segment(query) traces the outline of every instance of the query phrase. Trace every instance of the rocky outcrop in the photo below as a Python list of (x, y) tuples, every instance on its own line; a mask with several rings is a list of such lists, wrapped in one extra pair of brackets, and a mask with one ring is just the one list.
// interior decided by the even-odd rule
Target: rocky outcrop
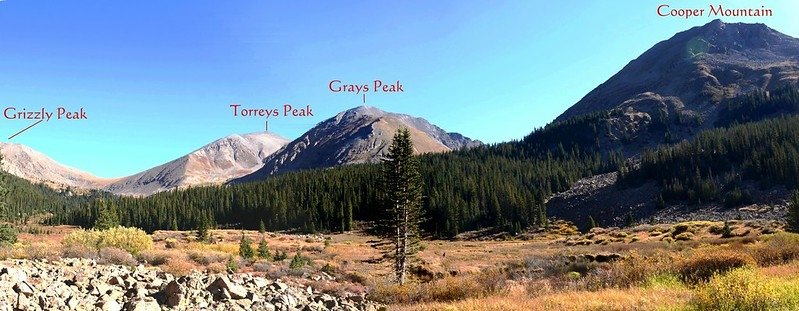
[(266, 310), (270, 311), (291, 310), (311, 311), (316, 310), (385, 310), (383, 306), (367, 300), (362, 296), (337, 297), (319, 292), (310, 287), (301, 288), (284, 283), (278, 280), (271, 280), (246, 274), (225, 275), (195, 272), (184, 277), (174, 277), (155, 268), (98, 265), (93, 260), (77, 259), (64, 259), (56, 262), (21, 260), (0, 262), (0, 311), (23, 310), (101, 310), (118, 311), (123, 310), (150, 311), (173, 310)]

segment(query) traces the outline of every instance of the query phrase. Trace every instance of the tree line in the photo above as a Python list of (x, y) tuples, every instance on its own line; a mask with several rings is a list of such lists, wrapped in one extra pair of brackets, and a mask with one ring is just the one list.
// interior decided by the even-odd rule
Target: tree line
[[(485, 146), (454, 152), (419, 156), (419, 170), (423, 182), (422, 193), (423, 227), (428, 234), (437, 237), (450, 237), (465, 231), (486, 228), (495, 228), (514, 233), (530, 227), (545, 225), (548, 218), (544, 200), (553, 193), (568, 189), (572, 182), (589, 175), (616, 170), (623, 159), (618, 152), (602, 153), (591, 137), (606, 128), (601, 114), (549, 125), (535, 131), (523, 140)], [(145, 198), (119, 197), (110, 200), (118, 208), (120, 224), (150, 231), (161, 229), (192, 230), (205, 221), (219, 227), (258, 229), (262, 221), (268, 230), (297, 230), (305, 232), (333, 232), (351, 230), (354, 221), (375, 222), (379, 213), (380, 200), (376, 187), (381, 175), (379, 164), (360, 164), (333, 168), (301, 171), (270, 177), (262, 181), (244, 184), (190, 188), (156, 194)], [(58, 209), (49, 222), (91, 227), (97, 220), (100, 208), (95, 204), (85, 203), (80, 208)], [(585, 133), (586, 128), (592, 128), (590, 133)]]
[(684, 141), (676, 145), (652, 150), (647, 150), (642, 154), (640, 166), (634, 169), (631, 165), (620, 171), (618, 182), (622, 185), (637, 185), (647, 180), (656, 180), (660, 185), (662, 190), (660, 196), (657, 200), (666, 202), (673, 201), (686, 201), (693, 204), (720, 202), (733, 206), (745, 203), (748, 195), (742, 188), (743, 181), (753, 181), (759, 183), (760, 187), (766, 189), (778, 185), (783, 185), (790, 189), (796, 188), (799, 183), (799, 116), (782, 117), (758, 122), (735, 125), (728, 128), (716, 129), (703, 132), (690, 141)]

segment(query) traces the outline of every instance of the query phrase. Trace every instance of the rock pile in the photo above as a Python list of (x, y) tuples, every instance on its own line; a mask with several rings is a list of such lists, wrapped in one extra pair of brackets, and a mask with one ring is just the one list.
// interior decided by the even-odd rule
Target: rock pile
[(97, 310), (112, 311), (129, 310), (134, 311), (189, 310), (268, 310), (272, 311), (287, 310), (307, 311), (326, 310), (384, 310), (383, 306), (367, 300), (362, 296), (336, 297), (316, 291), (312, 288), (298, 288), (276, 280), (270, 280), (245, 274), (211, 274), (198, 272), (182, 277), (174, 277), (155, 268), (98, 265), (93, 260), (79, 259), (63, 259), (56, 262), (21, 260), (0, 261), (0, 311), (13, 310)]

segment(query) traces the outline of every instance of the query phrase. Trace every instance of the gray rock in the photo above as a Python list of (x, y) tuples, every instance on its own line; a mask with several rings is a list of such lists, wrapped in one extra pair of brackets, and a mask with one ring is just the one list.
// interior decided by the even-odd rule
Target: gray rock
[(34, 294), (34, 290), (33, 286), (26, 281), (21, 281), (19, 282), (13, 286), (13, 290), (17, 293), (22, 294), (28, 297), (32, 296)]
[(214, 294), (215, 297), (220, 294), (228, 295), (233, 299), (242, 299), (247, 297), (247, 290), (242, 286), (236, 284), (230, 281), (228, 277), (223, 275), (219, 277), (208, 287), (208, 291)]
[(178, 282), (173, 280), (163, 288), (160, 293), (164, 297), (166, 304), (171, 307), (177, 307), (181, 305), (181, 302), (185, 302), (184, 295), (184, 291), (183, 286), (178, 283)]

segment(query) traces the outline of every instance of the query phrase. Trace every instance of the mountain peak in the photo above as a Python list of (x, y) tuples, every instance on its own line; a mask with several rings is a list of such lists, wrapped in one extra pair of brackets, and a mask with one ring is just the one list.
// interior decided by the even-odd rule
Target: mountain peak
[(244, 182), (262, 179), (271, 175), (304, 169), (323, 168), (349, 164), (379, 162), (389, 146), (398, 128), (409, 128), (416, 154), (442, 152), (480, 145), (480, 141), (475, 141), (456, 133), (449, 133), (423, 119), (403, 114), (388, 112), (369, 106), (359, 106), (339, 113), (335, 116), (322, 122), (274, 154), (265, 159), (263, 168), (233, 182)]
[(616, 74), (586, 95), (556, 119), (560, 121), (576, 116), (617, 108), (626, 101), (640, 94), (650, 92), (661, 96), (674, 97), (686, 104), (686, 108), (704, 115), (712, 115), (717, 103), (725, 99), (758, 90), (772, 90), (787, 84), (796, 85), (799, 80), (799, 39), (785, 35), (762, 24), (725, 23), (718, 19), (676, 34), (670, 38), (658, 43), (629, 63)]
[(343, 117), (360, 117), (365, 116), (377, 118), (388, 113), (376, 107), (366, 105), (362, 105), (357, 107), (349, 109), (338, 114), (339, 119)]

